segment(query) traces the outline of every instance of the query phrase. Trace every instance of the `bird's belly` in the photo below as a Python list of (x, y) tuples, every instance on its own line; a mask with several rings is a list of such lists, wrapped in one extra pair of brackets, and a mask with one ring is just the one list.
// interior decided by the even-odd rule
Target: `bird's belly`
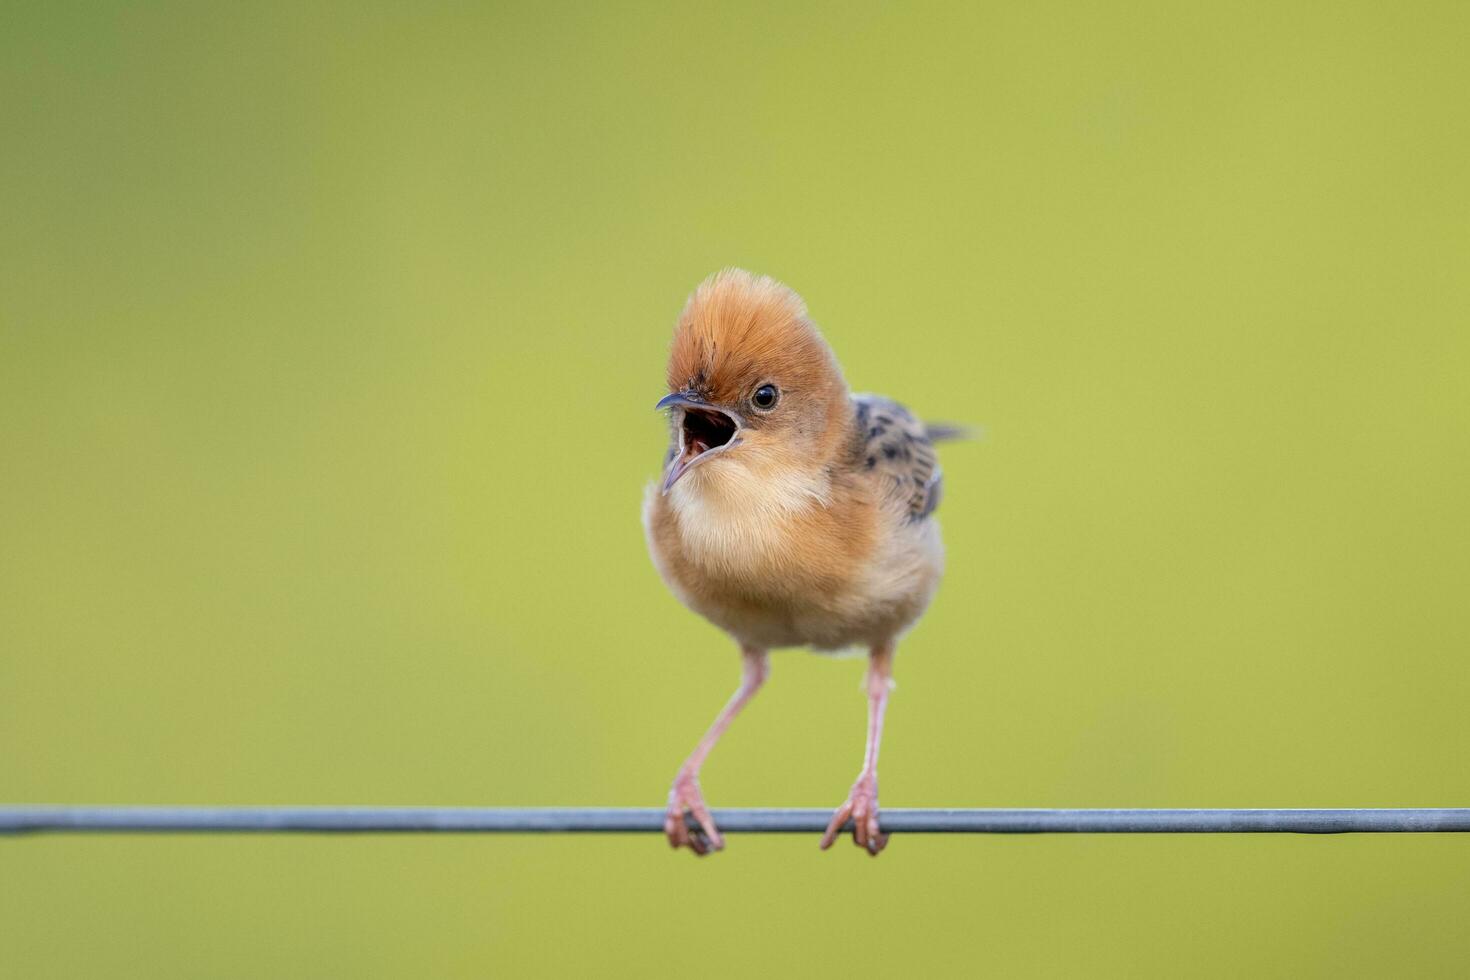
[(841, 646), (855, 642), (847, 636), (862, 606), (845, 576), (838, 574), (813, 575), (811, 569), (798, 570), (789, 563), (772, 563), (762, 572), (757, 555), (732, 556), (727, 552), (720, 553), (719, 561), (701, 562), (698, 549), (685, 546), (673, 562), (662, 562), (666, 580), (684, 604), (747, 645), (768, 648), (808, 645)]
[(663, 578), (684, 604), (747, 645), (768, 648), (803, 646), (833, 650), (891, 640), (914, 622), (926, 607), (937, 584), (943, 557), (934, 527), (897, 526), (882, 536), (882, 546), (856, 555), (845, 551), (841, 533), (797, 535), (778, 521), (727, 523), (710, 514), (701, 522), (680, 521), (672, 509), (655, 505), (646, 516), (650, 549)]
[(869, 646), (897, 637), (916, 621), (927, 606), (938, 583), (940, 571), (937, 562), (917, 567), (901, 582), (882, 576), (863, 575), (825, 588), (801, 590), (800, 594), (778, 591), (741, 592), (732, 582), (723, 586), (708, 581), (693, 589), (677, 588), (686, 605), (744, 643), (763, 648), (806, 646), (825, 652), (857, 646)]
[(820, 603), (783, 595), (743, 595), (717, 586), (712, 589), (689, 593), (685, 601), (688, 606), (745, 644), (762, 648), (809, 646), (825, 649), (835, 649), (863, 642), (859, 616), (852, 615), (855, 610), (835, 608), (830, 601)]

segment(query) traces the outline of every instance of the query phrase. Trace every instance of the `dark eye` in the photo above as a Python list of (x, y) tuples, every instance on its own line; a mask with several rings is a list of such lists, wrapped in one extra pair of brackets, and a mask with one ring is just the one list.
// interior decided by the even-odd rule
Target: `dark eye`
[(752, 403), (757, 409), (768, 410), (774, 407), (779, 397), (779, 392), (776, 386), (769, 384), (765, 384), (756, 389), (752, 396)]

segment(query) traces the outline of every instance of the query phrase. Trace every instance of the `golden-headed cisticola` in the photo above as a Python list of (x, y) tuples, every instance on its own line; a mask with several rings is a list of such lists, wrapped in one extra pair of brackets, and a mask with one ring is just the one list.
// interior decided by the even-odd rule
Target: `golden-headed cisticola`
[(682, 602), (730, 635), (740, 647), (743, 664), (741, 685), (677, 773), (669, 798), (665, 829), (669, 842), (703, 855), (724, 845), (699, 789), (699, 771), (715, 742), (766, 679), (770, 649), (803, 646), (826, 652), (859, 646), (869, 651), (866, 691), (869, 704), (866, 750), (859, 776), (821, 838), (825, 850), (851, 818), (855, 843), (875, 855), (887, 844), (878, 817), (877, 761), (897, 639), (923, 614), (940, 580), (944, 555), (934, 514), (942, 486), (933, 444), (956, 430), (923, 424), (900, 405), (880, 396), (850, 394), (837, 360), (794, 291), (770, 278), (730, 268), (699, 284), (678, 318), (667, 368), (667, 392), (656, 407), (670, 410), (671, 444), (662, 477), (646, 493), (643, 516), (648, 546), (660, 576)]

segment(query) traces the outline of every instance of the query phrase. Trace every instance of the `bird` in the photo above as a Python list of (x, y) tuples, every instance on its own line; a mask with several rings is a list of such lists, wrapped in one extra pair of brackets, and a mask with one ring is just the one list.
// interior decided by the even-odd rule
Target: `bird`
[(733, 638), (741, 654), (741, 684), (679, 769), (669, 794), (663, 829), (670, 845), (703, 856), (725, 847), (698, 783), (702, 767), (717, 741), (768, 678), (771, 650), (799, 646), (826, 653), (866, 649), (867, 731), (863, 763), (846, 799), (834, 812), (819, 845), (826, 851), (851, 820), (853, 842), (875, 857), (889, 842), (879, 820), (877, 766), (897, 642), (930, 605), (943, 572), (944, 552), (935, 515), (943, 484), (934, 443), (965, 434), (961, 428), (926, 424), (888, 397), (850, 393), (838, 360), (795, 291), (771, 277), (729, 267), (707, 278), (689, 295), (675, 326), (666, 369), (667, 390), (655, 407), (669, 412), (670, 440), (662, 472), (645, 490), (642, 516), (646, 541), (656, 571), (679, 601)]

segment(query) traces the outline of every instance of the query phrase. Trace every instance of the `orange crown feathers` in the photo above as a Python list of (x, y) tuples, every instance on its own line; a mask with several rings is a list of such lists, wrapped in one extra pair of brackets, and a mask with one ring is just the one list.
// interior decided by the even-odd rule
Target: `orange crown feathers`
[(693, 387), (715, 404), (736, 404), (760, 384), (775, 381), (786, 391), (816, 397), (846, 394), (839, 366), (824, 339), (808, 318), (803, 300), (791, 289), (772, 278), (733, 268), (720, 271), (700, 284), (688, 299), (677, 326), (670, 354), (667, 379), (671, 392)]

